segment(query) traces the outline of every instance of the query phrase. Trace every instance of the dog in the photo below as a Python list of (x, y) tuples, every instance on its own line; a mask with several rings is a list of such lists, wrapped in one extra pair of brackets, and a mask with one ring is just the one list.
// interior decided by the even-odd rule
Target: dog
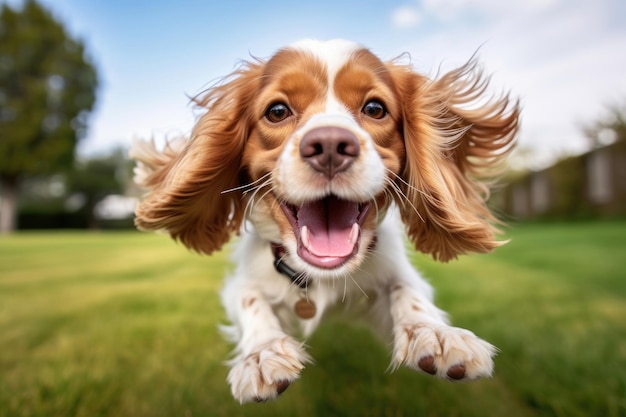
[(407, 239), (417, 250), (444, 262), (466, 253), (488, 253), (503, 243), (497, 239), (499, 223), (487, 206), (490, 180), (515, 142), (519, 121), (520, 103), (507, 95), (488, 95), (489, 80), (474, 58), (459, 68), (429, 79), (398, 59), (384, 62), (360, 44), (344, 40), (304, 40), (279, 50), (268, 60), (252, 59), (194, 100), (204, 110), (188, 139), (176, 140), (159, 149), (152, 141), (137, 141), (130, 154), (137, 162), (134, 179), (148, 191), (136, 210), (136, 224), (140, 230), (163, 230), (192, 250), (206, 254), (219, 250), (234, 235), (241, 234), (232, 256), (236, 267), (220, 294), (230, 323), (223, 331), (235, 347), (227, 379), (235, 399), (242, 403), (276, 398), (294, 381), (311, 358), (300, 338), (311, 334), (331, 307), (342, 305), (370, 319), (375, 330), (393, 344), (391, 368), (402, 366), (453, 381), (491, 376), (496, 348), (468, 330), (450, 326), (445, 313), (433, 304), (433, 289), (412, 266), (405, 250)]

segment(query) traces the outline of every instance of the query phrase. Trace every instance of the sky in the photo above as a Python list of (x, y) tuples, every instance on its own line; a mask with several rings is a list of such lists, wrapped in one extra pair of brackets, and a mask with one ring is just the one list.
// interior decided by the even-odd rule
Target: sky
[[(626, 102), (626, 0), (470, 0), (342, 1), (334, 0), (270, 2), (261, 1), (141, 0), (40, 0), (68, 29), (72, 35), (83, 40), (100, 74), (101, 82), (87, 137), (80, 144), (78, 153), (84, 156), (105, 152), (116, 146), (128, 146), (133, 138), (154, 138), (158, 141), (190, 133), (196, 114), (188, 99), (235, 69), (240, 60), (252, 57), (268, 58), (279, 48), (304, 38), (328, 39), (343, 38), (355, 41), (369, 48), (385, 61), (407, 52), (415, 70), (431, 77), (464, 64), (477, 50), (479, 60), (487, 73), (492, 74), (492, 94), (509, 91), (513, 97), (520, 97), (523, 108), (519, 147), (532, 151), (529, 164), (539, 167), (559, 157), (584, 151), (588, 145), (582, 127), (604, 117), (609, 106)], [(21, 0), (6, 0), (13, 5), (19, 5)]]

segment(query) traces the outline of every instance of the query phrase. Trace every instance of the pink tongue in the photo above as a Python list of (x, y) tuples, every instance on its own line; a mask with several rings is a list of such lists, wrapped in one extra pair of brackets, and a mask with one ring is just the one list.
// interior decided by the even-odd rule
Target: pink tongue
[(297, 215), (299, 227), (307, 226), (309, 234), (309, 251), (319, 257), (344, 257), (352, 254), (355, 245), (350, 241), (350, 237), (353, 225), (357, 222), (357, 218), (359, 214), (358, 204), (345, 201), (332, 196), (318, 201), (307, 203), (300, 208)]

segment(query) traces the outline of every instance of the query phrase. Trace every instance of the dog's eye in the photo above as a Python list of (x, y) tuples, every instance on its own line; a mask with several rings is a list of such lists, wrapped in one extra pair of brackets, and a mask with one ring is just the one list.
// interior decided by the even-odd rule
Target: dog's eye
[(273, 123), (279, 123), (287, 118), (292, 115), (292, 113), (288, 106), (283, 103), (275, 103), (270, 106), (267, 110), (265, 114), (266, 119)]
[(386, 109), (382, 103), (376, 100), (373, 100), (366, 103), (361, 112), (371, 118), (378, 119), (382, 119), (387, 113)]

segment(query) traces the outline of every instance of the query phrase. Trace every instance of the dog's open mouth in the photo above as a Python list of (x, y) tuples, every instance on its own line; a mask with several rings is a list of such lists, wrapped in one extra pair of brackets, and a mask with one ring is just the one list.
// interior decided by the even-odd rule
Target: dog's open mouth
[(284, 203), (281, 206), (294, 231), (298, 245), (298, 254), (301, 259), (314, 266), (329, 269), (339, 267), (356, 254), (358, 250), (361, 234), (361, 228), (371, 203), (360, 203), (343, 200), (331, 195), (320, 200), (308, 202), (299, 207)]

